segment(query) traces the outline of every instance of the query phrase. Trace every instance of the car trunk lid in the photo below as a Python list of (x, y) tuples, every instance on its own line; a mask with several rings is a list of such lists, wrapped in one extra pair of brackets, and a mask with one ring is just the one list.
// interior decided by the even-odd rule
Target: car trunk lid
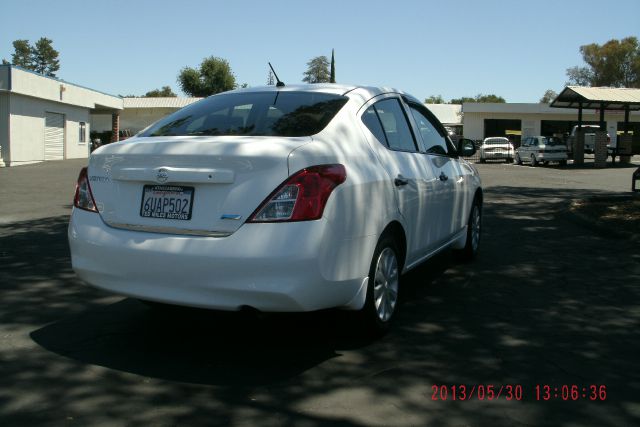
[(209, 137), (172, 137), (136, 138), (102, 148), (91, 156), (89, 167), (89, 180), (100, 215), (107, 224), (114, 227), (144, 231), (180, 234), (223, 236), (231, 234), (239, 228), (260, 204), (289, 174), (287, 163), (289, 152), (310, 141), (310, 137), (288, 138), (272, 137), (213, 136)]

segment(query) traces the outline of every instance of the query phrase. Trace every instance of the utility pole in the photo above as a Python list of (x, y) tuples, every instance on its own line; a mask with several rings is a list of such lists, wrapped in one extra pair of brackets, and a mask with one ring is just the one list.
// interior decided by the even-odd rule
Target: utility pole
[(273, 73), (269, 68), (268, 74), (267, 85), (270, 86), (275, 85), (275, 82)]
[(330, 83), (336, 83), (335, 76), (335, 63), (334, 54), (334, 50), (332, 47), (332, 52), (330, 70)]

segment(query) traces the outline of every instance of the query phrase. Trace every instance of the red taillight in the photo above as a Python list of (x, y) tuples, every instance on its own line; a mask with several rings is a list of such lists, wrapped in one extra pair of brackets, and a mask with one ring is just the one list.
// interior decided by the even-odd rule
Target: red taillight
[(306, 168), (292, 175), (271, 194), (266, 199), (249, 218), (247, 222), (276, 222), (316, 220), (322, 216), (326, 203), (331, 193), (335, 188), (346, 180), (346, 171), (344, 166), (339, 164), (323, 165)]
[(98, 212), (96, 206), (91, 190), (89, 183), (87, 172), (87, 167), (82, 168), (78, 178), (74, 199), (74, 206), (77, 208), (93, 212)]

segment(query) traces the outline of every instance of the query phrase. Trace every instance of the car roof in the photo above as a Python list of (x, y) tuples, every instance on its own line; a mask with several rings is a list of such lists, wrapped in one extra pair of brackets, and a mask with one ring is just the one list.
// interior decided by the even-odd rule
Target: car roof
[(268, 92), (274, 92), (278, 91), (285, 92), (313, 92), (326, 93), (340, 95), (345, 95), (356, 94), (360, 97), (366, 97), (370, 98), (387, 93), (397, 93), (412, 98), (416, 101), (416, 98), (405, 92), (391, 87), (383, 87), (363, 86), (329, 83), (320, 83), (316, 84), (296, 84), (279, 87), (271, 85), (237, 89), (226, 93)]

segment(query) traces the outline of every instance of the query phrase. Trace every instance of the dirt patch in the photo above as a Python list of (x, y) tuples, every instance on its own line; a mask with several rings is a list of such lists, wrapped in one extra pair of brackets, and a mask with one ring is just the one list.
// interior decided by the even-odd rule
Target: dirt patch
[(640, 240), (640, 194), (631, 194), (623, 196), (605, 196), (574, 200), (571, 205), (569, 211), (581, 219), (590, 223), (612, 234), (636, 240)]

